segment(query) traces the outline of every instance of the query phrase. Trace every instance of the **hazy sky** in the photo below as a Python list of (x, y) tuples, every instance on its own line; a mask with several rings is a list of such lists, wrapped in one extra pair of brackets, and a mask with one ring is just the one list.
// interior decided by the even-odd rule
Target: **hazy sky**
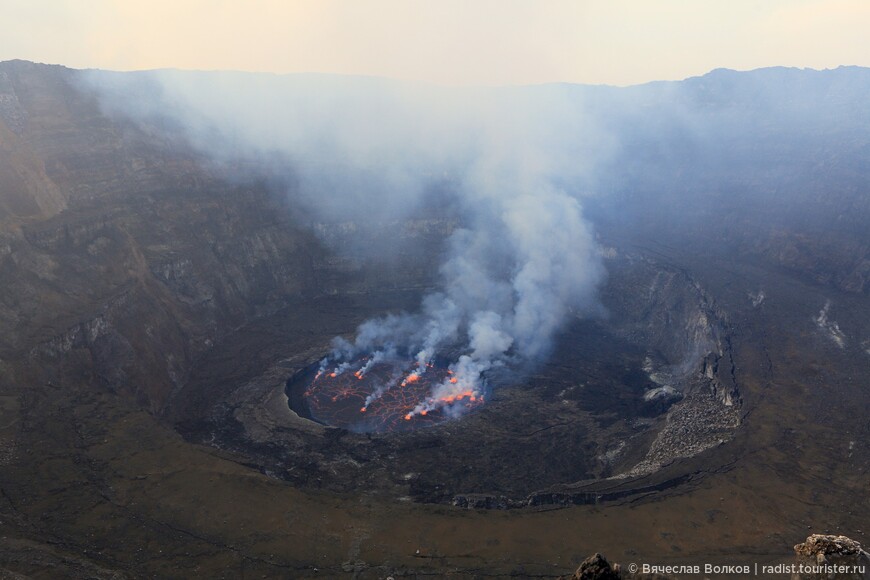
[(226, 69), (279, 72), (333, 72), (425, 80), (445, 84), (520, 84), (559, 81), (628, 85), (651, 80), (686, 78), (719, 67), (746, 69), (775, 65), (827, 68), (845, 64), (870, 65), (870, 0), (295, 0), (0, 0), (0, 60), (19, 58), (83, 68), (91, 67), (124, 70), (170, 67), (190, 69)]

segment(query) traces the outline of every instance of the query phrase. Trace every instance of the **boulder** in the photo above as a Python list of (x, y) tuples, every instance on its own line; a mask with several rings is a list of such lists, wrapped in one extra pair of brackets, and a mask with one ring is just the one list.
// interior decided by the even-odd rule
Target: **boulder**
[(573, 580), (619, 580), (620, 576), (617, 566), (615, 570), (610, 564), (600, 553), (595, 553), (582, 562), (576, 571), (570, 578)]
[(862, 548), (860, 543), (845, 536), (814, 534), (809, 536), (805, 542), (794, 546), (794, 550), (798, 556), (813, 558), (818, 559), (819, 555), (826, 556), (854, 556), (862, 554), (866, 554)]

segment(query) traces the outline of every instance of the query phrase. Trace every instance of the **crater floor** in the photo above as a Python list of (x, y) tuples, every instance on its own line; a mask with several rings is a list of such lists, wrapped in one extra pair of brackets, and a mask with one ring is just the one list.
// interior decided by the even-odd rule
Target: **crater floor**
[[(728, 330), (701, 312), (708, 307), (689, 282), (676, 277), (661, 285), (661, 269), (643, 261), (616, 263), (610, 284), (620, 292), (643, 290), (644, 298), (635, 305), (612, 305), (610, 316), (576, 317), (567, 323), (547, 361), (528, 369), (506, 369), (489, 377), (490, 389), (483, 405), (472, 392), (455, 403), (475, 406), (474, 412), (455, 417), (437, 413), (407, 419), (409, 411), (429, 395), (432, 384), (451, 378), (447, 369), (437, 365), (416, 382), (407, 382), (411, 367), (391, 363), (373, 367), (371, 375), (358, 378), (367, 361), (353, 360), (340, 373), (337, 365), (320, 368), (330, 334), (307, 334), (294, 319), (297, 344), (286, 351), (275, 353), (276, 360), (266, 373), (234, 386), (205, 405), (211, 410), (195, 421), (182, 417), (178, 424), (187, 438), (240, 453), (269, 473), (299, 485), (345, 492), (363, 492), (430, 503), (467, 504), (469, 495), (486, 507), (516, 507), (544, 503), (586, 503), (629, 494), (633, 488), (670, 487), (685, 480), (668, 470), (655, 482), (632, 483), (654, 474), (677, 458), (691, 456), (729, 440), (739, 425), (739, 397), (726, 403), (717, 389), (723, 388), (708, 360), (723, 356), (716, 341)], [(362, 317), (394, 307), (397, 295), (388, 293), (361, 298), (333, 297), (328, 302), (342, 301), (355, 315), (324, 303), (312, 321), (350, 334)], [(641, 333), (629, 322), (636, 314), (614, 310), (641, 307), (653, 313), (676, 300), (684, 304), (683, 311), (675, 311), (671, 327)], [(254, 328), (238, 332), (227, 352), (216, 351), (226, 365), (240, 344), (265, 334)], [(377, 386), (386, 382), (393, 386), (372, 398)], [(410, 292), (399, 300), (414, 303), (420, 296)], [(197, 391), (195, 379), (186, 396)], [(214, 383), (202, 386), (214, 394)]]

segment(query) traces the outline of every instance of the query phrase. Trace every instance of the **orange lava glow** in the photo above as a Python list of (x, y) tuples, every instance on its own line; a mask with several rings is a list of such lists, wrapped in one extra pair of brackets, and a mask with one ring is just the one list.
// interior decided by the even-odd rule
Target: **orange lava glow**
[(475, 400), (475, 396), (474, 392), (470, 391), (465, 392), (461, 393), (440, 398), (439, 401), (443, 403), (451, 403), (467, 398), (471, 400)]
[(364, 374), (361, 369), (369, 362), (369, 357), (363, 357), (345, 364), (349, 372), (338, 373), (334, 365), (328, 365), (315, 375), (303, 394), (307, 409), (312, 418), (328, 425), (365, 432), (403, 431), (441, 422), (483, 404), (483, 399), (479, 393), (470, 389), (443, 397), (435, 397), (432, 392), (446, 385), (457, 384), (458, 380), (448, 368), (429, 363), (425, 373), (415, 369), (415, 362), (408, 360), (382, 360), (369, 366)]

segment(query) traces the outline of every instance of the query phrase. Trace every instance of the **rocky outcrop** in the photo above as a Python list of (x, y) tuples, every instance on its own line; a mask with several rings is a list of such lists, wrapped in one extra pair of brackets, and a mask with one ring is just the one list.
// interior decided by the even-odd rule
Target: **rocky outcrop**
[(740, 396), (735, 375), (735, 369), (729, 345), (728, 349), (720, 354), (715, 352), (708, 353), (702, 360), (700, 373), (702, 377), (708, 381), (710, 392), (714, 398), (726, 407), (732, 407), (739, 404)]
[(619, 563), (615, 563), (611, 564), (604, 556), (599, 553), (595, 553), (584, 560), (573, 574), (569, 576), (562, 576), (559, 580), (669, 580), (669, 577), (655, 573), (639, 573), (624, 569)]
[(618, 296), (607, 296), (606, 305), (612, 314), (612, 323), (629, 340), (643, 346), (649, 354), (643, 368), (651, 383), (644, 395), (649, 405), (656, 404), (667, 415), (645, 458), (614, 477), (625, 478), (648, 474), (677, 459), (691, 457), (728, 441), (740, 423), (741, 399), (733, 354), (729, 316), (717, 303), (704, 286), (687, 271), (673, 266), (663, 255), (627, 254), (624, 260), (611, 260), (609, 264), (612, 278), (624, 289)]
[[(687, 272), (654, 255), (640, 254), (626, 254), (623, 260), (612, 260), (608, 263), (611, 278), (615, 279), (623, 290), (619, 295), (605, 296), (605, 305), (612, 317), (613, 323), (627, 339), (663, 356), (649, 362), (646, 369), (652, 380), (661, 386), (666, 383), (673, 387), (678, 383), (703, 378), (707, 379), (716, 397), (725, 405), (735, 405), (739, 396), (733, 374), (733, 363), (730, 359), (729, 330), (728, 316), (703, 286)], [(666, 381), (656, 380), (656, 375), (665, 377)]]
[(798, 557), (809, 558), (819, 561), (823, 561), (830, 557), (857, 556), (867, 556), (860, 543), (845, 536), (814, 534), (808, 537), (805, 542), (795, 545), (794, 548), (795, 552)]
[(826, 580), (834, 578), (845, 579), (864, 580), (870, 576), (870, 554), (864, 551), (860, 543), (845, 536), (839, 535), (831, 535), (813, 534), (808, 537), (805, 542), (795, 545), (796, 562), (792, 577), (798, 580)]
[(0, 119), (14, 134), (19, 135), (23, 132), (28, 119), (27, 112), (23, 109), (8, 75), (6, 71), (0, 70)]
[(618, 564), (613, 566), (599, 553), (595, 553), (582, 562), (574, 574), (569, 577), (563, 577), (564, 580), (618, 580), (622, 577), (619, 573), (620, 568)]
[[(66, 208), (67, 202), (65, 195), (53, 180), (47, 175), (44, 163), (15, 132), (15, 128), (21, 125), (14, 123), (10, 126), (0, 121), (0, 196), (0, 225), (12, 223), (16, 220), (28, 220), (51, 217)], [(9, 96), (2, 93), (2, 76), (0, 76), (0, 117), (2, 117), (4, 98)]]

